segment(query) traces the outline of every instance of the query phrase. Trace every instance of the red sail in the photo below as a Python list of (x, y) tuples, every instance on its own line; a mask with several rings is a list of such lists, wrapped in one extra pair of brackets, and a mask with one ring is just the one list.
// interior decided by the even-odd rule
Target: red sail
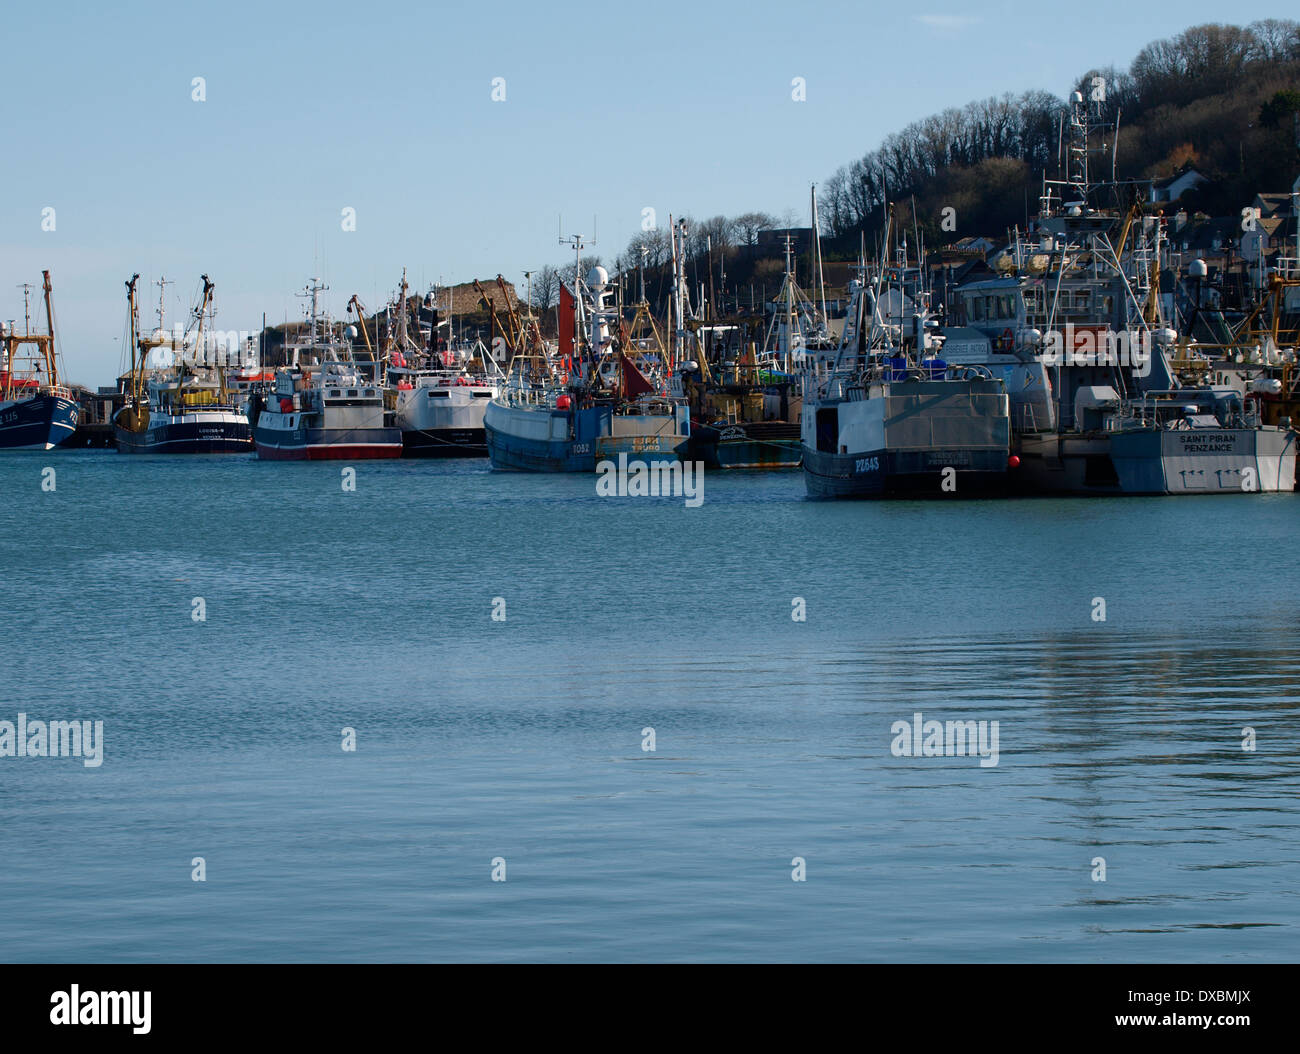
[(574, 348), (575, 326), (574, 312), (575, 308), (575, 301), (567, 286), (562, 283), (561, 288), (558, 327), (560, 356), (571, 356)]
[(623, 397), (627, 399), (634, 399), (643, 394), (654, 392), (655, 386), (639, 370), (626, 355), (620, 352), (623, 383)]

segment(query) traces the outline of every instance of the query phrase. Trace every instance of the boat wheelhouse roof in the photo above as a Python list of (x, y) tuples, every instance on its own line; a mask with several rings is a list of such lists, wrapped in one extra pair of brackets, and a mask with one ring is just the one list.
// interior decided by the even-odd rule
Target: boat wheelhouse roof
[(1013, 277), (982, 277), (959, 285), (956, 289), (957, 293), (985, 291), (1006, 291), (1018, 289), (1021, 283), (1020, 279)]

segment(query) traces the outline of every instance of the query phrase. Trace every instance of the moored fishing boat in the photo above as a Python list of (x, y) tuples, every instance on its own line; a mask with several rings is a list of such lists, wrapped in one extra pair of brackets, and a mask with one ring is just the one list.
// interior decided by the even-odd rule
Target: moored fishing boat
[(979, 494), (1003, 490), (1011, 462), (1009, 401), (1004, 382), (982, 367), (951, 367), (939, 357), (943, 339), (936, 336), (918, 270), (907, 268), (905, 258), (892, 273), (912, 279), (911, 302), (917, 306), (909, 329), (891, 324), (882, 307), (882, 275), (878, 273), (873, 290), (856, 278), (850, 284), (850, 304), (842, 341), (827, 373), (813, 366), (807, 371), (801, 434), (805, 483), (810, 497), (871, 497), (901, 495)]
[[(130, 454), (201, 454), (248, 453), (252, 448), (248, 417), (236, 407), (233, 395), (226, 387), (224, 369), (215, 359), (208, 363), (205, 342), (205, 322), (210, 320), (214, 285), (204, 274), (200, 306), (195, 309), (190, 328), (173, 343), (163, 329), (163, 307), (160, 299), (159, 328), (147, 338), (139, 332), (136, 274), (126, 283), (128, 292), (128, 347), (131, 355), (130, 390), (126, 404), (114, 418), (114, 433), (118, 452)], [(170, 352), (171, 362), (157, 367), (146, 377), (150, 355)], [(158, 284), (165, 289), (166, 279)]]
[(759, 363), (752, 344), (741, 348), (710, 338), (735, 327), (703, 325), (695, 333), (698, 341), (696, 357), (679, 364), (682, 392), (690, 404), (693, 422), (687, 456), (712, 469), (795, 469), (801, 462), (799, 419), (802, 401), (796, 376)]
[(397, 458), (402, 452), (401, 434), (384, 405), (381, 365), (373, 355), (356, 355), (351, 339), (357, 332), (336, 333), (334, 325), (320, 313), (319, 293), (326, 288), (313, 280), (306, 292), (311, 299), (310, 318), (307, 340), (287, 343), (289, 366), (276, 370), (276, 381), (268, 394), (253, 394), (249, 407), (258, 458), (269, 460), (347, 460)]
[(1296, 487), (1297, 434), (1288, 426), (1265, 425), (1260, 421), (1257, 403), (1228, 390), (1182, 388), (1161, 392), (1148, 391), (1114, 422), (1110, 437), (1110, 456), (1124, 494), (1250, 493), (1289, 492)]
[[(488, 401), (499, 393), (502, 373), (481, 342), (455, 341), (450, 335), (444, 339), (438, 334), (443, 322), (435, 311), (421, 342), (412, 337), (406, 278), (404, 271), (397, 300), (385, 313), (385, 330), (379, 355), (385, 379), (385, 402), (400, 430), (404, 457), (483, 457), (488, 455), (483, 420)], [(349, 311), (355, 310), (365, 347), (373, 352), (363, 306), (355, 295), (349, 303)]]
[(488, 453), (483, 421), (488, 402), (500, 393), (500, 386), (481, 372), (414, 368), (404, 371), (399, 367), (389, 373), (394, 419), (401, 432), (404, 457), (485, 457)]
[(994, 265), (1005, 275), (966, 283), (955, 290), (948, 315), (959, 324), (945, 329), (945, 354), (950, 362), (979, 365), (1003, 376), (1012, 399), (1013, 450), (1020, 463), (1014, 475), (1018, 488), (1033, 493), (1135, 494), (1246, 493), (1292, 489), (1295, 477), (1295, 435), (1285, 414), (1266, 425), (1260, 403), (1281, 385), (1262, 374), (1267, 364), (1243, 363), (1238, 349), (1222, 345), (1216, 364), (1205, 345), (1190, 345), (1165, 321), (1160, 296), (1162, 267), (1168, 267), (1169, 255), (1163, 215), (1146, 216), (1137, 200), (1123, 210), (1107, 205), (1104, 186), (1090, 183), (1088, 166), (1097, 106), (1076, 92), (1071, 102), (1069, 167), (1061, 180), (1046, 179), (1034, 236), (1022, 241), (1019, 233)]
[[(802, 458), (800, 432), (802, 397), (793, 369), (803, 366), (809, 349), (823, 349), (828, 341), (825, 311), (818, 312), (795, 283), (790, 244), (786, 239), (785, 274), (761, 352), (747, 339), (739, 326), (720, 323), (685, 322), (688, 311), (683, 226), (673, 229), (674, 307), (678, 319), (677, 334), (681, 389), (690, 406), (693, 422), (687, 456), (713, 469), (798, 469)], [(693, 342), (689, 356), (684, 349), (688, 339)]]
[[(43, 291), (49, 332), (42, 334), (31, 331), (29, 286), (24, 286), (24, 330), (17, 333), (15, 321), (0, 325), (0, 449), (29, 448), (49, 450), (72, 435), (77, 425), (79, 409), (71, 391), (60, 383), (55, 334), (50, 271), (43, 273)], [(33, 353), (23, 355), (22, 348), (35, 348)]]
[[(576, 297), (565, 286), (561, 293), (560, 365), (540, 343), (515, 355), (500, 395), (489, 401), (483, 420), (489, 453), (494, 469), (551, 472), (591, 472), (603, 460), (615, 461), (620, 453), (646, 463), (676, 461), (684, 453), (690, 430), (689, 408), (684, 400), (666, 396), (666, 378), (647, 377), (629, 356), (627, 348), (608, 332), (618, 313), (605, 305), (609, 275), (599, 266), (592, 268), (585, 283), (575, 279)], [(612, 364), (615, 370), (613, 383), (605, 381), (604, 367)]]
[(951, 369), (939, 359), (917, 360), (908, 348), (895, 348), (855, 362), (837, 360), (828, 377), (810, 381), (816, 386), (806, 394), (802, 433), (802, 461), (808, 494), (813, 497), (860, 497), (989, 493), (1005, 489), (1010, 461), (1010, 422), (1005, 384), (977, 367)]

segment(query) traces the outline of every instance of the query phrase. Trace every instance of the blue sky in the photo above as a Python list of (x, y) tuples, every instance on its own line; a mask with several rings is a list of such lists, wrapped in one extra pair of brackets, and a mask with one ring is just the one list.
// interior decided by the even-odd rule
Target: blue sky
[[(215, 281), (219, 329), (253, 329), (302, 314), (295, 294), (313, 274), (325, 279), (335, 315), (353, 292), (371, 309), (380, 307), (406, 267), (413, 286), (502, 274), (522, 286), (522, 270), (568, 261), (556, 232), (596, 234), (595, 252), (612, 259), (639, 228), (643, 209), (701, 217), (755, 210), (806, 213), (808, 188), (915, 118), (988, 95), (1042, 88), (1060, 95), (1089, 67), (1127, 64), (1144, 44), (1201, 22), (1287, 17), (1277, 6), (1186, 1), (1175, 9), (1103, 0), (1070, 10), (1011, 0), (972, 5), (918, 0), (917, 4), (714, 2), (593, 5), (502, 1), (488, 4), (222, 4), (10, 5), (3, 24), (3, 168), (0, 184), (0, 318), (22, 317), (21, 285), (52, 269), (59, 333), (70, 380), (108, 384), (119, 370), (127, 277), (170, 278), (168, 317), (182, 316), (205, 272)], [(791, 100), (794, 77), (806, 78), (806, 102)], [(355, 208), (356, 231), (341, 230), (342, 209)], [(505, 101), (492, 101), (493, 78), (504, 78)], [(206, 101), (192, 100), (195, 77), (205, 80)], [(41, 230), (46, 207), (55, 209), (55, 230)]]

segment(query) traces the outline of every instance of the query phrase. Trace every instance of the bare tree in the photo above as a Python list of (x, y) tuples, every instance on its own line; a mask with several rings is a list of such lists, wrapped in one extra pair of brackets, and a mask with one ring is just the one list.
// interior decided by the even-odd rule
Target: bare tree
[(1254, 36), (1253, 58), (1260, 61), (1271, 62), (1285, 62), (1300, 59), (1300, 23), (1285, 19), (1268, 18), (1251, 23), (1247, 28)]
[(734, 218), (732, 222), (735, 232), (740, 244), (751, 247), (757, 244), (759, 231), (774, 228), (778, 222), (769, 214), (757, 211), (744, 213)]
[(546, 311), (555, 306), (558, 302), (561, 277), (558, 269), (552, 265), (547, 265), (532, 273), (531, 286), (532, 306), (540, 311)]
[(634, 269), (642, 264), (648, 269), (656, 269), (666, 263), (668, 258), (668, 244), (666, 230), (655, 228), (650, 230), (639, 232), (631, 238), (623, 254), (625, 266), (630, 269)]
[(735, 221), (724, 216), (718, 215), (701, 222), (699, 226), (699, 233), (707, 239), (714, 252), (725, 252), (734, 246), (737, 238)]

